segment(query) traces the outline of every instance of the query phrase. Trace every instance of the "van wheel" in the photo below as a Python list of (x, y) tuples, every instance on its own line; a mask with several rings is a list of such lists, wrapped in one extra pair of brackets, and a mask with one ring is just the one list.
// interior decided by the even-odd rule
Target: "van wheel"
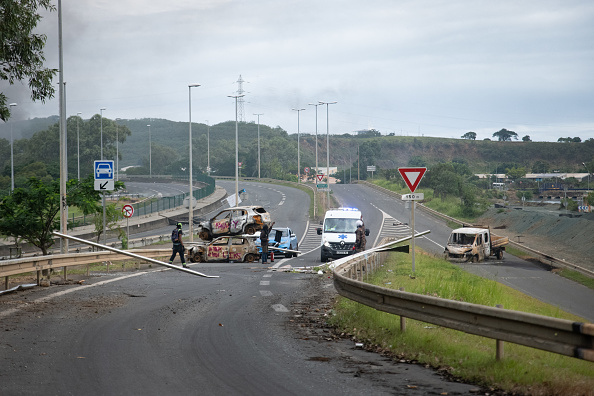
[(501, 249), (497, 251), (496, 256), (498, 260), (502, 260), (503, 258), (503, 249), (502, 251)]
[(473, 264), (474, 263), (478, 263), (479, 259), (479, 256), (478, 255), (474, 255), (471, 260)]
[(247, 262), (251, 263), (255, 261), (255, 255), (253, 254), (247, 254), (245, 257), (244, 261)]

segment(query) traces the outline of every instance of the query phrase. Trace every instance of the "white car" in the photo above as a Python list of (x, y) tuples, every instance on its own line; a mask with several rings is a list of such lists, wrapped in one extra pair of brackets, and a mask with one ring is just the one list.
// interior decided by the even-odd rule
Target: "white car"
[(243, 234), (248, 234), (252, 235), (263, 228), (264, 224), (271, 224), (271, 218), (270, 213), (260, 206), (240, 206), (223, 210), (209, 220), (203, 221), (199, 224), (199, 237), (203, 240), (211, 241), (214, 237)]

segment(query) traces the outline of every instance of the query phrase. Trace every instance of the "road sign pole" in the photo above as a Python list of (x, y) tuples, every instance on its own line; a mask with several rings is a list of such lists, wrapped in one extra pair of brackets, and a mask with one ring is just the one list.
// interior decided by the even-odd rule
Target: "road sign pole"
[(416, 201), (412, 200), (411, 211), (411, 220), (412, 236), (411, 240), (412, 256), (412, 276), (414, 279), (415, 275), (415, 209)]
[(102, 192), (102, 196), (103, 214), (103, 239), (104, 243), (102, 244), (106, 245), (107, 244), (106, 237), (106, 207), (105, 196), (105, 192)]
[(129, 217), (127, 217), (127, 240), (126, 238), (127, 243), (127, 247), (129, 250)]

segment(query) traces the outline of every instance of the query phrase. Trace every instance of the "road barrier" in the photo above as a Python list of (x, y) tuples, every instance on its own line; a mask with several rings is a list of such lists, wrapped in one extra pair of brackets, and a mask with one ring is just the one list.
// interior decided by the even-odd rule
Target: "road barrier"
[(594, 362), (594, 324), (577, 322), (538, 315), (427, 296), (382, 287), (362, 282), (363, 273), (373, 271), (385, 258), (373, 257), (379, 247), (338, 260), (332, 264), (334, 275), (334, 285), (339, 294), (352, 300), (381, 311), (401, 316), (401, 328), (404, 328), (403, 318), (409, 318), (481, 336), (498, 340), (498, 358), (502, 357), (501, 340), (538, 349)]

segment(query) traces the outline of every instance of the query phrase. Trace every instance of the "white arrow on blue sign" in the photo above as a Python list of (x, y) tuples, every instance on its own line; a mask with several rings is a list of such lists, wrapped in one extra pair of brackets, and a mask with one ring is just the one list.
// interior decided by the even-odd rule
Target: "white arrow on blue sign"
[(103, 160), (99, 161), (95, 160), (94, 163), (94, 176), (95, 180), (114, 180), (114, 160)]

